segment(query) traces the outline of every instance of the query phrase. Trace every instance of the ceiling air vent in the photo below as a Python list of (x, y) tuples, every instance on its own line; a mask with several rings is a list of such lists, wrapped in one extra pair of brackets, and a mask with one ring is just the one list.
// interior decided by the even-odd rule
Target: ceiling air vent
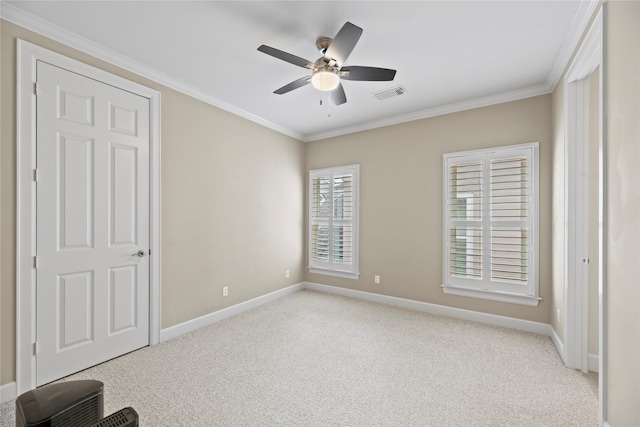
[(407, 90), (404, 86), (401, 85), (396, 87), (373, 93), (374, 96), (379, 100), (384, 100), (393, 97), (399, 96), (405, 94)]

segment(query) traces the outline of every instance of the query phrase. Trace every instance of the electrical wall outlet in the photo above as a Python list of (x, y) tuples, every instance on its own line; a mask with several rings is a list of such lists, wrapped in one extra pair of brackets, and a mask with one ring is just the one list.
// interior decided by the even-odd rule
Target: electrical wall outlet
[(228, 287), (226, 286), (222, 288), (222, 296), (224, 297), (228, 296)]
[(374, 275), (374, 283), (376, 284), (380, 284), (380, 276), (378, 275)]
[(285, 272), (285, 278), (289, 278), (290, 276), (290, 272), (291, 271), (287, 270)]

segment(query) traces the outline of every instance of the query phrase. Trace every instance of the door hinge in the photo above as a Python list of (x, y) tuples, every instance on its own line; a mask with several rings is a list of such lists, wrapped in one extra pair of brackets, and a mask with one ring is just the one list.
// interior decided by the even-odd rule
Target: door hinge
[(39, 256), (34, 256), (33, 259), (33, 266), (35, 269), (39, 268), (38, 257)]
[(588, 264), (589, 264), (589, 258), (583, 258), (582, 261), (583, 263)]
[(34, 95), (38, 96), (39, 94), (39, 86), (37, 82), (34, 82)]
[(148, 250), (148, 255), (151, 256), (151, 249)]
[(38, 182), (39, 177), (38, 170), (39, 169), (33, 169), (33, 180), (34, 182)]
[(38, 347), (37, 342), (34, 342), (33, 345), (33, 355), (37, 355), (38, 353)]

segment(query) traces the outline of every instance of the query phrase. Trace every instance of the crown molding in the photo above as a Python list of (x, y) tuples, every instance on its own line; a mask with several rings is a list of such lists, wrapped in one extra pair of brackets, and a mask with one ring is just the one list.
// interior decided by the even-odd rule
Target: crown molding
[(599, 2), (598, 0), (582, 0), (577, 8), (562, 46), (545, 83), (531, 87), (432, 108), (411, 113), (318, 133), (302, 134), (236, 107), (226, 102), (208, 95), (191, 85), (105, 47), (5, 2), (1, 2), (0, 17), (22, 27), (114, 65), (206, 103), (280, 133), (304, 142), (309, 142), (382, 127), (503, 103), (545, 94), (552, 92), (565, 70)]
[(586, 30), (589, 23), (594, 15), (594, 13), (600, 2), (599, 0), (581, 0), (572, 18), (569, 29), (554, 63), (553, 67), (547, 78), (547, 83), (553, 90), (561, 78), (576, 50)]
[(304, 140), (304, 135), (264, 119), (221, 100), (203, 93), (198, 89), (191, 85), (139, 62), (127, 56), (114, 51), (79, 35), (27, 12), (20, 8), (5, 2), (0, 2), (0, 18), (58, 42), (84, 53), (172, 89), (233, 114), (283, 134), (299, 140)]
[(483, 107), (550, 93), (554, 90), (562, 76), (579, 44), (596, 9), (600, 3), (600, 0), (581, 0), (573, 16), (566, 36), (545, 83), (527, 88), (504, 93), (446, 105), (390, 118), (325, 132), (320, 132), (307, 135), (304, 141), (309, 142), (377, 128), (417, 120)]
[(309, 142), (382, 127), (454, 113), (523, 99), (550, 93), (554, 89), (547, 84), (538, 85), (494, 95), (473, 99), (436, 107), (402, 115), (339, 129), (307, 135), (305, 142)]

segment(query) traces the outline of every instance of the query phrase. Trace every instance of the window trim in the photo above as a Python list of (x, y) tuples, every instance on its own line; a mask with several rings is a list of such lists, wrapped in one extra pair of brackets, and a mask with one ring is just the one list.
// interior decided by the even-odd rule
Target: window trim
[[(360, 202), (359, 198), (360, 170), (359, 164), (350, 165), (310, 170), (308, 176), (308, 193), (307, 198), (308, 220), (307, 230), (308, 242), (307, 248), (308, 252), (307, 260), (308, 264), (307, 270), (311, 273), (358, 280), (360, 275), (359, 266), (359, 218)], [(316, 265), (312, 265), (311, 259), (312, 253), (312, 239), (313, 211), (312, 213), (313, 178), (317, 176), (330, 176), (343, 174), (350, 173), (353, 177), (352, 188), (354, 205), (351, 223), (352, 223), (353, 237), (352, 268), (348, 270), (340, 268), (321, 267)]]
[[(443, 253), (442, 290), (446, 294), (491, 300), (530, 306), (537, 306), (540, 300), (539, 293), (539, 142), (527, 143), (450, 153), (444, 153), (443, 158), (443, 226), (442, 243)], [(506, 155), (511, 151), (519, 151), (525, 149), (531, 150), (531, 184), (532, 198), (530, 212), (533, 231), (531, 234), (532, 258), (529, 272), (530, 276), (529, 284), (531, 295), (501, 290), (476, 288), (460, 283), (452, 283), (449, 276), (449, 265), (448, 238), (450, 225), (449, 214), (449, 166), (450, 159), (463, 158), (470, 161), (481, 159), (489, 154)]]

